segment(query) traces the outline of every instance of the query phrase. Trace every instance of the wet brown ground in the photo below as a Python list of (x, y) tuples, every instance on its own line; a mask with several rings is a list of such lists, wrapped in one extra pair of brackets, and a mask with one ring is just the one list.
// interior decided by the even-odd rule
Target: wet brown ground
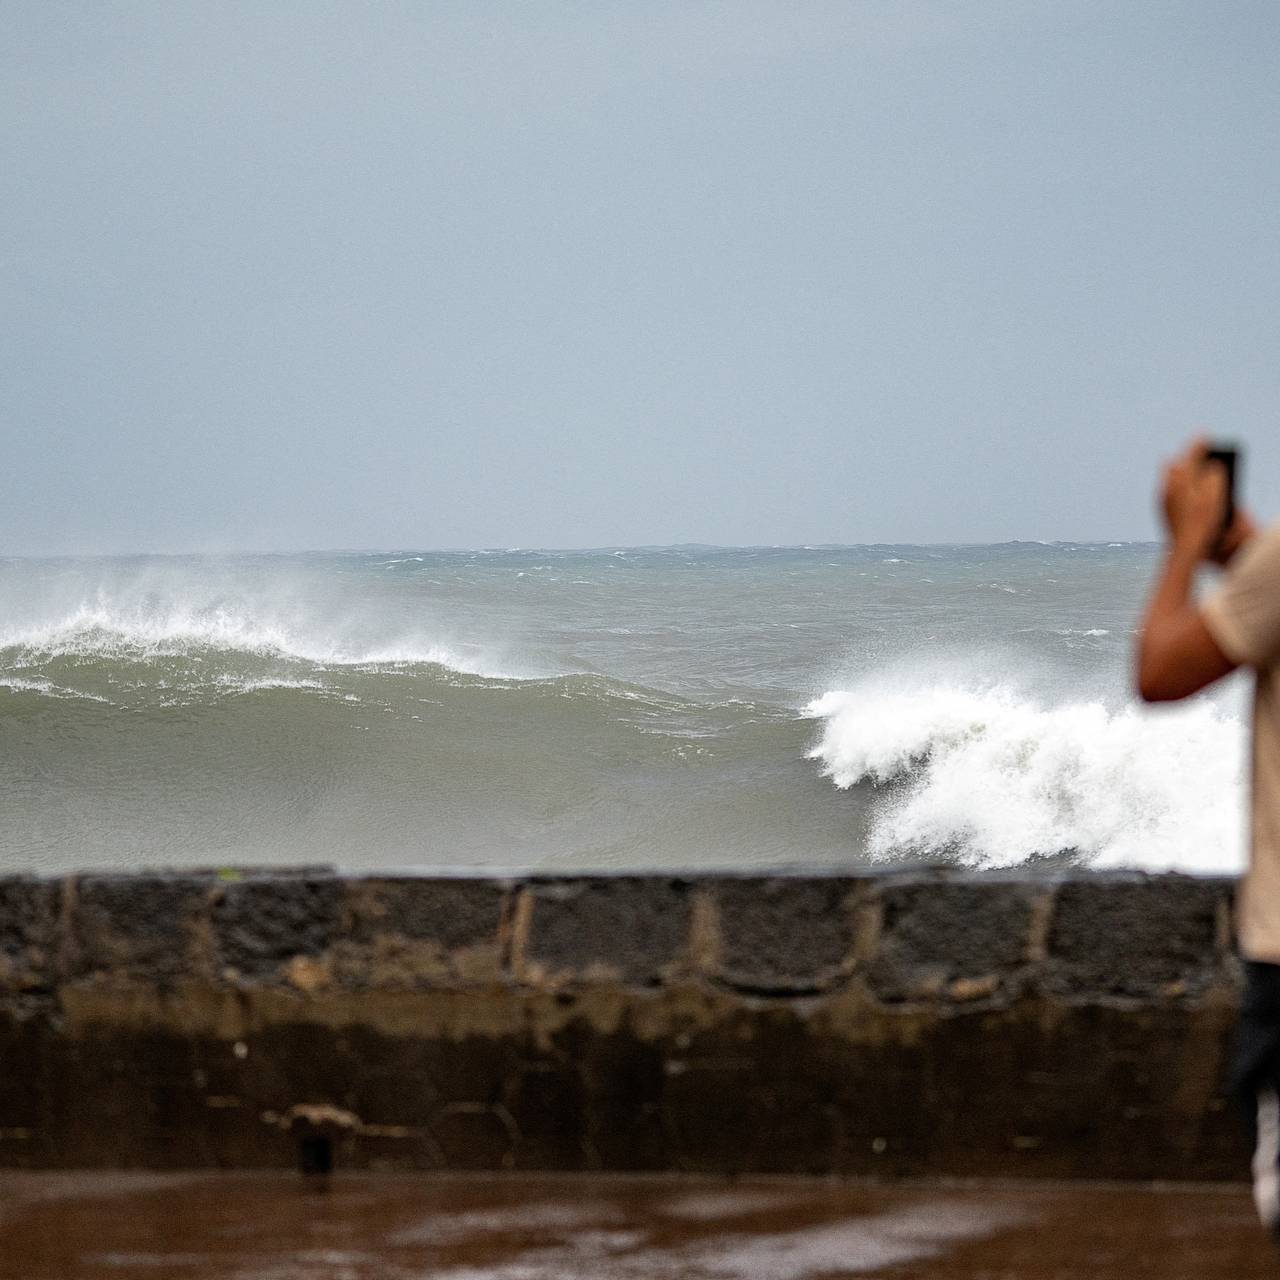
[(0, 1174), (0, 1280), (577, 1280), (830, 1280), (858, 1276), (919, 1280), (1156, 1280), (1251, 1280), (1280, 1273), (1280, 1254), (1257, 1228), (1247, 1188), (1164, 1189), (1031, 1185), (875, 1187), (796, 1180), (702, 1181), (632, 1178), (438, 1178), (392, 1175), (345, 1175), (322, 1194), (285, 1175)]

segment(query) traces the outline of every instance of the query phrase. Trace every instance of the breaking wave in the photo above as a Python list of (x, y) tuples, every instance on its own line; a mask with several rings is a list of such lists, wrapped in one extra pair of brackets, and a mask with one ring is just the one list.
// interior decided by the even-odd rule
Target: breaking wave
[(17, 669), (61, 658), (100, 661), (198, 657), (208, 653), (301, 661), (322, 666), (433, 665), (464, 674), (504, 679), (524, 679), (529, 673), (512, 671), (463, 646), (448, 646), (409, 631), (389, 638), (375, 638), (320, 629), (289, 620), (265, 618), (235, 606), (189, 609), (178, 606), (124, 609), (85, 605), (42, 625), (0, 629), (0, 665)]
[(1177, 709), (1110, 707), (1099, 701), (1044, 703), (1004, 685), (977, 688), (954, 685), (892, 690), (872, 682), (852, 689), (829, 691), (809, 704), (804, 713), (821, 721), (819, 737), (808, 753), (840, 789), (864, 785), (876, 794), (867, 851), (880, 858), (937, 854), (982, 869), (1014, 866), (1037, 854), (1071, 852), (1078, 861), (1096, 867), (1227, 873), (1240, 869), (1244, 855), (1245, 734), (1242, 720), (1219, 702), (1202, 699)]

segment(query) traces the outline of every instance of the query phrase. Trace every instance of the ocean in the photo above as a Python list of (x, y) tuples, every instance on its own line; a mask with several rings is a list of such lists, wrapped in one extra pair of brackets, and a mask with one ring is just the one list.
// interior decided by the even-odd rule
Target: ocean
[(1047, 863), (1233, 873), (1242, 865), (1246, 682), (1240, 677), (1182, 707), (1139, 707), (1129, 680), (1132, 632), (1159, 553), (1151, 544), (1012, 544), (992, 546), (712, 547), (0, 559), (0, 866), (6, 872), (324, 862), (346, 869), (653, 870), (839, 868), (926, 862), (995, 869)]

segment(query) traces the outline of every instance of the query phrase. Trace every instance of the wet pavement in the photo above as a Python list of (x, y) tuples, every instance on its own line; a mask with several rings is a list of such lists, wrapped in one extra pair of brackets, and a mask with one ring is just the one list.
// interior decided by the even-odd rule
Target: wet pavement
[(488, 1280), (841, 1280), (845, 1277), (893, 1277), (897, 1280), (1156, 1280), (1251, 1280), (1280, 1272), (1280, 1253), (1259, 1233), (1247, 1188), (1160, 1189), (1041, 1184), (872, 1186), (797, 1180), (700, 1181), (647, 1178), (341, 1176), (324, 1192), (277, 1174), (0, 1174), (0, 1280)]

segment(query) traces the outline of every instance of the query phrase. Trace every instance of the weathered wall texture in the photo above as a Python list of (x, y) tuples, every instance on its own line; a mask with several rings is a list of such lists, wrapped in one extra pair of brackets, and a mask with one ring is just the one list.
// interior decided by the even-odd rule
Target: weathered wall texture
[(322, 874), (177, 874), (0, 880), (0, 1164), (20, 1167), (293, 1165), (302, 1134), (331, 1133), (339, 1165), (425, 1169), (660, 1170), (1210, 1179), (1244, 1175), (1243, 1137), (1220, 1091), (1238, 989), (1226, 882), (1178, 877), (978, 878), (935, 872), (854, 877), (706, 878), (355, 879)]

